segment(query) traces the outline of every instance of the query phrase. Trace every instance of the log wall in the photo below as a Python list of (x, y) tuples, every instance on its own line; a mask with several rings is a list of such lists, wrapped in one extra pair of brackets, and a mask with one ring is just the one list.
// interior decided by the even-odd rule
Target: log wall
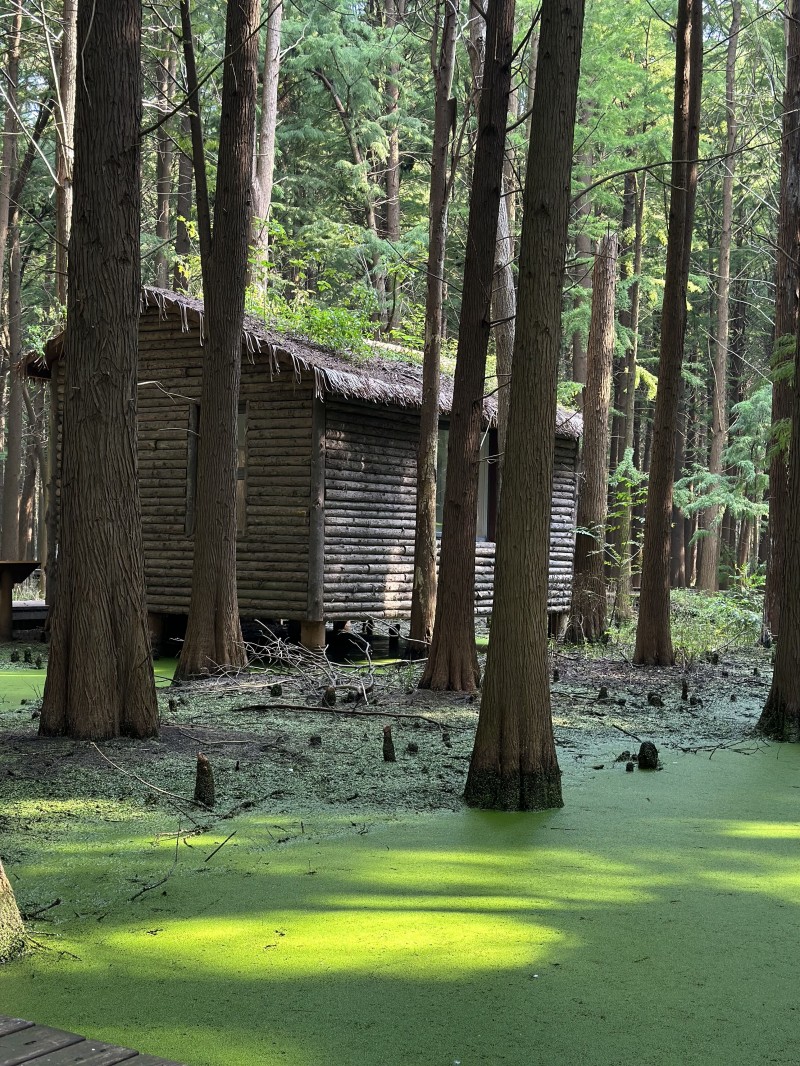
[[(299, 381), (286, 372), (271, 381), (264, 355), (243, 355), (240, 401), (246, 405), (246, 521), (237, 541), (237, 568), (240, 611), (244, 617), (305, 619), (308, 605), (308, 549), (312, 405), (312, 386), (309, 379)], [(191, 406), (200, 402), (202, 348), (196, 326), (183, 333), (176, 318), (162, 320), (154, 307), (143, 313), (140, 330), (139, 455), (148, 608), (155, 612), (184, 614), (188, 612), (193, 550), (193, 541), (186, 529), (188, 443)]]
[[(244, 353), (240, 402), (246, 405), (246, 520), (237, 545), (239, 605), (244, 618), (307, 619), (317, 614), (321, 602), (327, 620), (365, 617), (406, 618), (410, 615), (413, 562), (418, 414), (412, 409), (336, 399), (314, 400), (311, 375), (270, 374), (265, 355)], [(140, 333), (139, 408), (139, 462), (148, 607), (151, 612), (186, 615), (189, 607), (193, 543), (187, 516), (187, 477), (190, 461), (191, 410), (200, 400), (202, 351), (197, 326), (184, 333), (176, 316), (163, 320), (155, 307), (142, 314)], [(551, 526), (549, 611), (569, 610), (575, 537), (577, 442), (557, 437)], [(484, 615), (492, 610), (495, 545), (490, 540), (476, 543), (476, 610)]]
[[(366, 615), (391, 619), (409, 617), (411, 604), (415, 515), (416, 453), (419, 420), (416, 411), (329, 399), (325, 401), (326, 421), (326, 477), (324, 587), (325, 616), (330, 619), (355, 618)], [(551, 526), (549, 610), (559, 612), (569, 609), (575, 534), (577, 442), (558, 437), (555, 450), (554, 489)], [(486, 614), (492, 610), (495, 545), (491, 540), (476, 543), (476, 612)]]

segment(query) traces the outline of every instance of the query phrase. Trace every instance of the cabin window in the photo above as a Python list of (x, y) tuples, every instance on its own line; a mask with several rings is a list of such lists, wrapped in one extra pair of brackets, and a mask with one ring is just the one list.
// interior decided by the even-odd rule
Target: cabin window
[(236, 497), (237, 534), (246, 532), (247, 507), (247, 402), (239, 403), (237, 427), (237, 474)]
[[(481, 442), (478, 493), (477, 536), (478, 540), (494, 540), (496, 479), (494, 463), (490, 460), (496, 455), (496, 434), (494, 430), (483, 433)], [(438, 437), (437, 466), (437, 512), (436, 516), (437, 533), (441, 534), (446, 483), (447, 452), (449, 437), (449, 428), (440, 426)]]
[(194, 534), (196, 503), (198, 447), (199, 437), (200, 404), (194, 402), (189, 405), (187, 440), (187, 469), (186, 492), (185, 532), (189, 536)]

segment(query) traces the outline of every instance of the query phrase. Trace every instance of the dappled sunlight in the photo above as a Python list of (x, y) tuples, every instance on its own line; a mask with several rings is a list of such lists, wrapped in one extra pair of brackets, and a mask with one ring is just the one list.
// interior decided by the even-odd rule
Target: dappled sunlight
[(408, 981), (420, 980), (455, 981), (471, 976), (533, 965), (543, 966), (571, 946), (570, 938), (549, 927), (502, 914), (471, 913), (467, 910), (419, 913), (416, 909), (381, 911), (378, 900), (367, 915), (363, 910), (320, 910), (304, 915), (294, 912), (265, 910), (263, 917), (234, 920), (221, 919), (169, 922), (155, 936), (150, 930), (115, 934), (107, 939), (107, 947), (133, 955), (126, 967), (128, 974), (167, 972), (202, 958), (205, 980), (259, 978), (265, 980), (282, 980), (338, 973), (366, 976), (380, 974)]
[[(800, 822), (794, 822), (733, 821), (724, 826), (719, 825), (717, 831), (726, 836), (751, 839), (800, 839)], [(800, 817), (800, 809), (798, 813)]]
[[(177, 815), (121, 824), (91, 800), (27, 803), (26, 817), (45, 818), (41, 838), (12, 870), (24, 905), (63, 899), (33, 930), (47, 949), (0, 972), (0, 1009), (160, 1053), (195, 1066), (418, 1064), (619, 1061), (619, 1038), (647, 1017), (669, 1055), (635, 1062), (759, 1062), (764, 971), (770, 972), (770, 1042), (781, 1062), (794, 1032), (794, 935), (800, 891), (796, 846), (795, 760), (724, 755), (712, 761), (691, 758), (670, 762), (668, 772), (632, 780), (622, 774), (599, 775), (572, 793), (565, 810), (534, 815), (465, 812), (362, 821), (343, 815), (243, 814), (176, 845)], [(84, 818), (74, 833), (71, 811)]]

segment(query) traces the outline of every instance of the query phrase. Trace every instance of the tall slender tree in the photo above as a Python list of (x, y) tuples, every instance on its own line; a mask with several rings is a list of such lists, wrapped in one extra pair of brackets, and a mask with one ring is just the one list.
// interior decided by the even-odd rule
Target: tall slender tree
[(616, 338), (615, 325), (615, 307), (618, 242), (616, 235), (608, 235), (600, 244), (593, 271), (591, 319), (587, 347), (587, 379), (584, 396), (583, 476), (579, 492), (574, 573), (570, 618), (566, 638), (572, 643), (595, 642), (601, 639), (606, 629), (605, 541), (608, 495), (608, 455), (610, 432), (610, 413), (613, 358)]
[[(204, 150), (193, 78), (193, 148), (200, 234), (208, 338), (201, 390), (195, 530), (191, 597), (188, 624), (177, 673), (182, 678), (201, 675), (217, 668), (243, 666), (244, 654), (238, 608), (236, 568), (236, 488), (238, 411), (245, 287), (251, 218), (251, 161), (253, 157), (258, 66), (258, 32), (260, 0), (242, 0), (228, 5), (213, 235), (204, 183)], [(194, 67), (187, 0), (182, 0), (187, 67)]]
[(798, 284), (800, 252), (798, 237), (800, 230), (800, 0), (786, 0), (786, 69), (782, 119), (780, 200), (776, 257), (776, 291), (773, 366), (775, 374), (772, 402), (773, 438), (769, 462), (769, 556), (766, 579), (764, 612), (767, 635), (779, 634), (783, 575), (786, 569), (786, 537), (788, 506), (787, 453), (777, 439), (778, 428), (791, 416), (791, 389), (784, 369), (792, 365), (798, 314)]
[(759, 731), (776, 741), (800, 741), (800, 637), (800, 536), (800, 449), (794, 442), (800, 441), (800, 338), (797, 339), (794, 362), (794, 376), (791, 388), (792, 415), (791, 420), (792, 445), (789, 450), (787, 503), (785, 541), (785, 563), (782, 575), (780, 608), (781, 630), (777, 645), (773, 675), (770, 691), (758, 723)]
[(459, 0), (444, 0), (441, 29), (436, 22), (433, 29), (432, 62), (434, 84), (434, 123), (429, 200), (429, 240), (427, 261), (422, 396), (419, 440), (417, 454), (417, 483), (414, 570), (409, 638), (409, 651), (413, 658), (425, 655), (432, 636), (435, 612), (437, 579), (436, 485), (440, 404), (440, 372), (442, 337), (442, 314), (449, 197), (448, 150), (451, 129), (455, 119), (455, 101), (451, 96), (458, 23)]
[[(732, 245), (734, 173), (737, 131), (736, 94), (736, 60), (742, 11), (740, 0), (733, 0), (726, 61), (726, 153), (723, 161), (722, 202), (722, 216), (719, 248), (716, 323), (713, 352), (712, 417), (711, 443), (708, 470), (712, 476), (719, 478), (723, 472), (723, 454), (727, 442), (728, 426), (727, 404), (728, 394), (728, 355), (730, 324), (731, 250)], [(718, 591), (721, 537), (721, 506), (713, 503), (701, 516), (701, 527), (707, 532), (703, 542), (702, 558), (698, 576), (698, 587), (713, 592)]]
[(561, 333), (560, 316), (570, 198), (570, 172), (585, 0), (543, 0), (539, 64), (533, 106), (530, 152), (526, 177), (520, 256), (517, 322), (508, 432), (504, 500), (499, 519), (492, 632), (477, 732), (465, 791), (466, 802), (479, 807), (524, 810), (562, 806), (561, 778), (554, 744), (550, 702), (546, 610), (547, 603), (551, 484), (553, 468), (557, 373)]
[[(265, 49), (262, 78), (261, 107), (258, 129), (258, 142), (253, 181), (251, 246), (254, 259), (265, 261), (269, 244), (268, 229), (272, 199), (278, 113), (278, 96), (281, 56), (281, 36), (284, 0), (265, 0), (268, 4)], [(258, 277), (262, 271), (261, 263), (255, 262), (255, 273)]]
[(490, 313), (498, 214), (501, 190), (513, 47), (514, 0), (490, 0), (487, 12), (487, 49), (481, 95), (470, 205), (455, 380), (449, 434), (438, 593), (433, 638), (421, 684), (423, 688), (475, 691), (480, 679), (474, 632), (474, 584), (480, 437), (483, 414), (484, 379), (491, 320)]
[(146, 613), (137, 463), (137, 347), (140, 293), (139, 240), (140, 222), (141, 4), (136, 0), (100, 4), (81, 0), (78, 13), (78, 37), (81, 62), (75, 125), (74, 216), (70, 246), (61, 473), (62, 514), (60, 542), (59, 593), (53, 606), (51, 648), (39, 732), (100, 739), (122, 734), (140, 737), (156, 734), (158, 722)]
[(658, 382), (644, 534), (642, 580), (634, 662), (668, 666), (674, 661), (670, 624), (670, 536), (675, 438), (687, 313), (686, 299), (696, 193), (703, 52), (701, 0), (679, 0), (676, 40), (676, 65), (672, 149), (672, 169), (666, 270), (662, 310)]

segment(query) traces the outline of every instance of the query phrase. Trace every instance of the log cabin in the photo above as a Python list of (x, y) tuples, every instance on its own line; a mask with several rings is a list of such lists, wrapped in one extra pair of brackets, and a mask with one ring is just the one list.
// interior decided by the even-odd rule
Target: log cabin
[[(415, 522), (416, 455), (421, 397), (421, 368), (406, 359), (383, 356), (357, 357), (274, 332), (248, 316), (243, 333), (238, 435), (237, 554), (239, 607), (243, 620), (299, 622), (302, 643), (318, 647), (324, 640), (325, 622), (384, 619), (395, 624), (410, 616)], [(205, 324), (202, 302), (181, 294), (147, 287), (142, 289), (139, 339), (138, 444), (148, 609), (155, 634), (177, 635), (189, 609), (202, 365)], [(548, 612), (553, 620), (569, 610), (575, 533), (578, 451), (582, 425), (580, 415), (558, 408), (555, 428), (555, 461), (552, 498)], [(492, 608), (495, 513), (496, 402), (491, 397), (484, 402), (485, 429), (481, 461), (475, 591), (477, 612), (488, 615)], [(442, 375), (440, 474), (443, 483), (452, 380)], [(33, 375), (48, 378), (63, 354), (63, 333), (49, 341), (44, 362), (28, 368)]]

